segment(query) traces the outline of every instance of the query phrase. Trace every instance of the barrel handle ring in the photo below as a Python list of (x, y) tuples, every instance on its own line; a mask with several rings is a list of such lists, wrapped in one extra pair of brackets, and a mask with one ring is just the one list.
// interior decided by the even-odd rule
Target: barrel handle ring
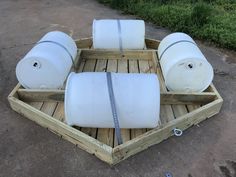
[(174, 135), (178, 137), (182, 136), (183, 132), (181, 129), (175, 128), (173, 130)]

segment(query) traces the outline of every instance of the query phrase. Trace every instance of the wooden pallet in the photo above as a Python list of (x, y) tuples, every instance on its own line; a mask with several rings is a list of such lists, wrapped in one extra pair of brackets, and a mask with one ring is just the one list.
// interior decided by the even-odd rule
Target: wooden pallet
[(75, 63), (75, 72), (103, 72), (107, 71), (114, 72), (137, 73), (157, 73), (160, 82), (161, 90), (161, 100), (160, 121), (158, 127), (151, 129), (122, 129), (121, 132), (124, 143), (118, 146), (114, 133), (114, 129), (110, 128), (95, 128), (71, 127), (64, 123), (64, 90), (35, 90), (25, 89), (19, 84), (15, 87), (8, 97), (12, 109), (49, 130), (88, 152), (95, 155), (102, 160), (110, 164), (115, 164), (155, 144), (157, 144), (173, 135), (173, 128), (184, 130), (218, 113), (222, 105), (223, 100), (212, 83), (204, 93), (176, 93), (167, 91), (155, 49), (159, 46), (159, 41), (150, 39), (146, 39), (147, 50), (124, 51), (122, 55), (119, 51), (103, 50), (94, 50), (92, 47), (92, 39), (88, 38), (75, 41), (79, 49), (78, 56)]

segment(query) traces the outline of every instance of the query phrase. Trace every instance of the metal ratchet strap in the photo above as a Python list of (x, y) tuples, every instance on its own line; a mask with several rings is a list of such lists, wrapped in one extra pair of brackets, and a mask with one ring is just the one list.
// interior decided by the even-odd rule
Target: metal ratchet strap
[(167, 50), (174, 45), (178, 43), (186, 42), (191, 43), (195, 45), (197, 44), (191, 41), (185, 40), (180, 40), (182, 41), (178, 41), (173, 43), (166, 48), (162, 53), (160, 57), (160, 61), (162, 57)]
[(111, 107), (113, 118), (115, 130), (115, 134), (116, 134), (118, 145), (119, 145), (123, 143), (120, 129), (119, 122), (118, 118), (117, 113), (115, 102), (115, 99), (113, 89), (112, 79), (111, 72), (107, 72), (106, 75), (107, 79), (107, 83), (109, 95)]
[(52, 43), (57, 45), (64, 49), (70, 57), (74, 68), (75, 68), (75, 65), (74, 60), (72, 56), (66, 47), (59, 43), (54, 41), (50, 41), (48, 40), (46, 41), (42, 41), (35, 44), (38, 45), (36, 44), (47, 43)]
[(123, 51), (122, 40), (121, 27), (120, 20), (117, 20), (118, 30), (119, 43), (119, 47), (121, 55), (122, 57), (124, 55)]

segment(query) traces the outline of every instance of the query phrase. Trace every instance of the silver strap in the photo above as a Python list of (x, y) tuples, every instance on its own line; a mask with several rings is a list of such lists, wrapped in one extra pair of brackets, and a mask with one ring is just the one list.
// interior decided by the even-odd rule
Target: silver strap
[(164, 50), (160, 56), (159, 60), (160, 58), (160, 61), (162, 57), (167, 50), (171, 47), (178, 43), (186, 42), (191, 43), (195, 45), (197, 44), (191, 41), (185, 40), (180, 40), (182, 41), (178, 41), (171, 44)]
[(71, 54), (66, 47), (59, 43), (54, 41), (46, 40), (48, 41), (45, 41), (37, 42), (36, 45), (38, 44), (45, 43), (52, 43), (57, 45), (64, 49), (70, 57), (74, 68), (75, 68), (75, 65), (74, 60)]
[(106, 72), (107, 82), (108, 89), (110, 101), (112, 112), (114, 124), (115, 129), (115, 133), (117, 138), (118, 145), (119, 145), (123, 143), (120, 129), (119, 122), (118, 118), (117, 113), (115, 102), (115, 99), (114, 94), (112, 81), (111, 72)]
[(122, 38), (122, 33), (120, 21), (121, 20), (117, 20), (118, 30), (119, 43), (119, 47), (120, 51), (122, 57), (123, 55), (123, 51)]

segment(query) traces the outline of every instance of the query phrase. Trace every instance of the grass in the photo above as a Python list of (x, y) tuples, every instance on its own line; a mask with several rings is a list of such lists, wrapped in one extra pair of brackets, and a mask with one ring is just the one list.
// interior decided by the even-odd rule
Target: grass
[(149, 21), (157, 25), (161, 26), (166, 27), (173, 31), (179, 31), (184, 32), (189, 34), (193, 37), (214, 43), (221, 47), (236, 50), (236, 1), (234, 0), (168, 0), (103, 0), (99, 0), (99, 2), (109, 5), (114, 8), (122, 10), (126, 13), (136, 15), (147, 21)]

